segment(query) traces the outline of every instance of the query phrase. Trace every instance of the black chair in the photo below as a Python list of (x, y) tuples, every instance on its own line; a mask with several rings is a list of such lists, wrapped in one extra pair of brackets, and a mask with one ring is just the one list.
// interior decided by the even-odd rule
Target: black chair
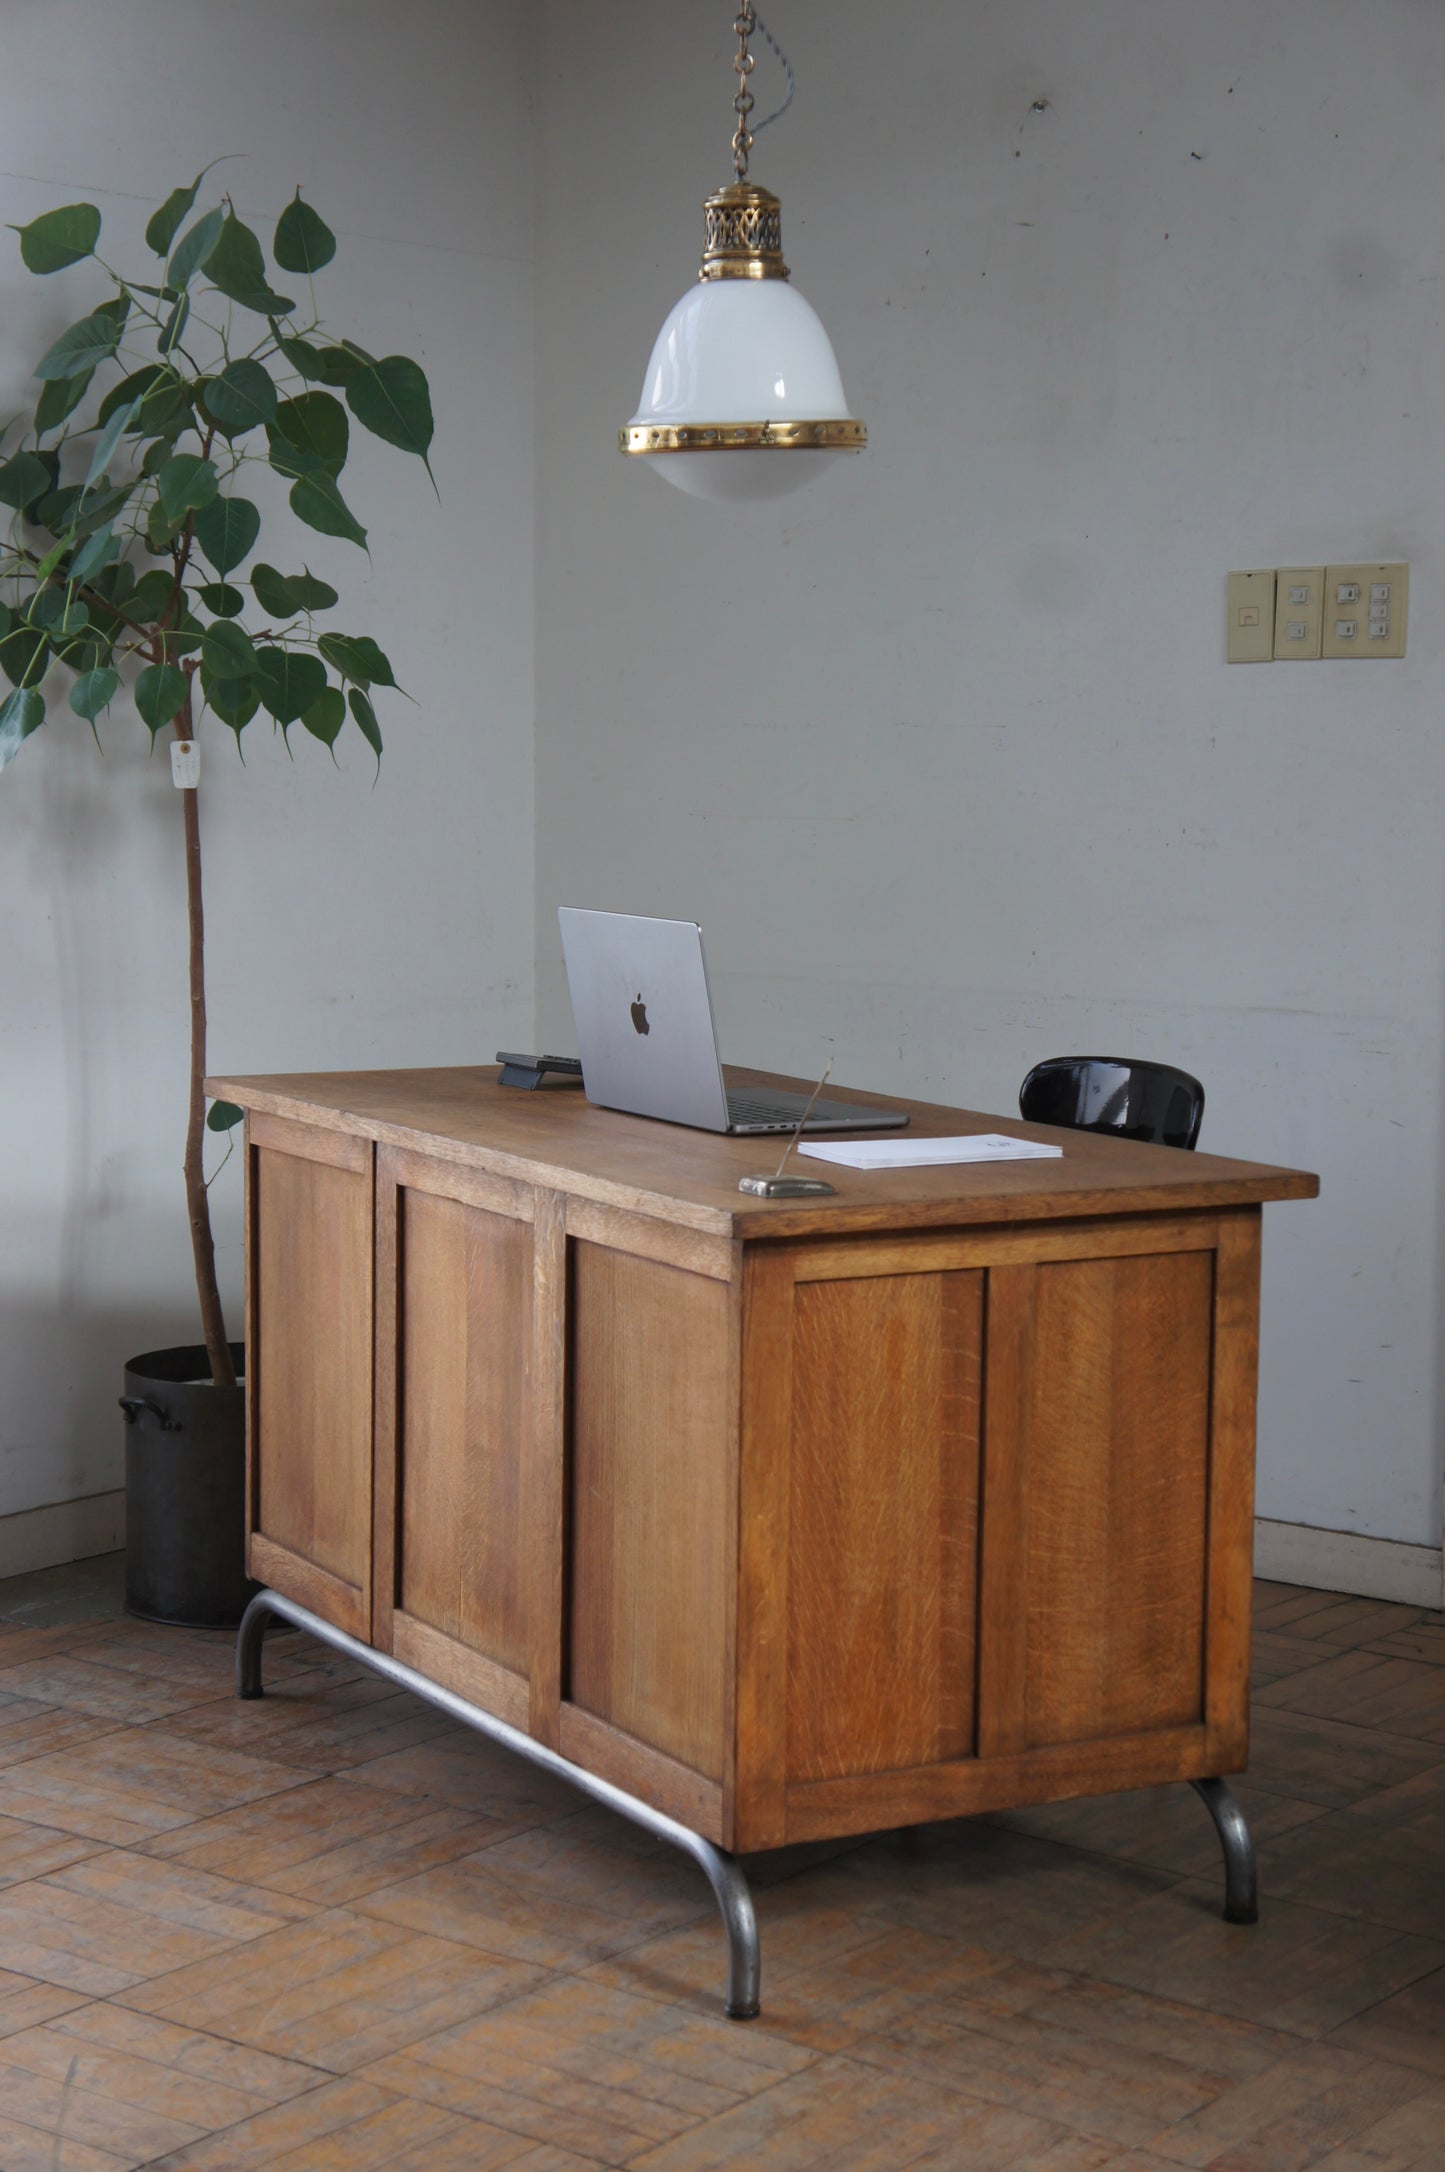
[(1204, 1090), (1198, 1079), (1172, 1066), (1145, 1060), (1084, 1056), (1043, 1060), (1028, 1073), (1020, 1089), (1019, 1108), (1025, 1121), (1114, 1134), (1130, 1139), (1194, 1149), (1204, 1110)]

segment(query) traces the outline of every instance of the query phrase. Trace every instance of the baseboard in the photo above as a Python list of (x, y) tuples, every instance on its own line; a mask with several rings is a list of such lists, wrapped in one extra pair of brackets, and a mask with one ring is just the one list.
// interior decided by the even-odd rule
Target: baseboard
[(125, 1545), (125, 1492), (118, 1490), (52, 1504), (0, 1517), (0, 1579), (6, 1578), (113, 1551)]
[(1445, 1605), (1445, 1570), (1440, 1549), (1265, 1519), (1255, 1520), (1255, 1574), (1262, 1578), (1436, 1609)]

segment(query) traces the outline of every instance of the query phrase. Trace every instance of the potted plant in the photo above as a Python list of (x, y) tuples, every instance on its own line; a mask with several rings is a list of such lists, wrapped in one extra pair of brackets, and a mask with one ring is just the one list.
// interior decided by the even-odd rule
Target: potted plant
[(332, 628), (339, 593), (305, 568), (287, 573), (258, 557), (264, 511), (246, 492), (249, 471), (267, 470), (298, 523), (365, 548), (367, 535), (339, 488), (353, 423), (426, 463), (433, 426), (427, 378), (410, 358), (374, 355), (321, 327), (312, 280), (336, 253), (335, 236), (298, 191), (279, 218), (270, 247), (276, 273), (229, 198), (196, 211), (207, 170), (169, 195), (144, 230), (156, 262), (144, 278), (123, 276), (97, 257), (102, 215), (89, 203), (66, 204), (17, 229), (24, 266), (41, 277), (92, 261), (110, 291), (53, 342), (34, 372), (42, 388), (32, 413), (0, 434), (0, 501), (14, 516), (0, 554), (0, 665), (11, 688), (0, 703), (0, 770), (45, 723), (57, 700), (53, 666), (69, 668), (68, 711), (93, 731), (118, 701), (132, 705), (155, 745), (167, 733), (183, 822), (189, 929), (190, 1065), (184, 1176), (203, 1342), (144, 1355), (126, 1366), (128, 1605), (156, 1619), (234, 1621), (244, 1602), (242, 1345), (229, 1342), (217, 1282), (203, 1151), (205, 1129), (228, 1131), (242, 1112), (205, 1101), (206, 1032), (198, 729), (206, 712), (235, 740), (262, 714), (287, 741), (295, 723), (330, 751), (350, 719), (380, 762), (382, 744), (372, 692), (397, 686), (389, 660), (371, 637)]

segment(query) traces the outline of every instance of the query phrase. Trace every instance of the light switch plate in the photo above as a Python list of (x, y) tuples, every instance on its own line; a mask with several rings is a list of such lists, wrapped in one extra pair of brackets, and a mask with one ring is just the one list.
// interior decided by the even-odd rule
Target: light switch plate
[(1274, 636), (1276, 609), (1276, 572), (1271, 569), (1229, 573), (1227, 577), (1227, 660), (1231, 663), (1269, 661), (1275, 653)]
[[(1405, 653), (1409, 588), (1409, 566), (1404, 562), (1333, 566), (1325, 568), (1323, 637), (1319, 654), (1328, 659), (1382, 660), (1402, 658)], [(1279, 574), (1282, 587), (1286, 574)]]
[(1278, 569), (1272, 658), (1277, 661), (1319, 660), (1321, 653), (1326, 569), (1322, 567), (1285, 567)]

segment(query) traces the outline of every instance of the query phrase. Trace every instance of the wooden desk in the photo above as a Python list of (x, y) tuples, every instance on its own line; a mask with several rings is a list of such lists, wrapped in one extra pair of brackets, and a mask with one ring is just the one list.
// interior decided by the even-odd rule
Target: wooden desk
[(1260, 1203), (1315, 1194), (1305, 1174), (913, 1103), (914, 1135), (994, 1128), (1062, 1143), (1063, 1160), (866, 1173), (830, 1168), (836, 1199), (766, 1203), (736, 1190), (776, 1149), (593, 1109), (575, 1089), (502, 1090), (491, 1068), (211, 1080), (207, 1091), (246, 1107), (250, 1572), (288, 1600), (726, 1850), (749, 1851), (1069, 1796), (1237, 1772), (1246, 1763)]

